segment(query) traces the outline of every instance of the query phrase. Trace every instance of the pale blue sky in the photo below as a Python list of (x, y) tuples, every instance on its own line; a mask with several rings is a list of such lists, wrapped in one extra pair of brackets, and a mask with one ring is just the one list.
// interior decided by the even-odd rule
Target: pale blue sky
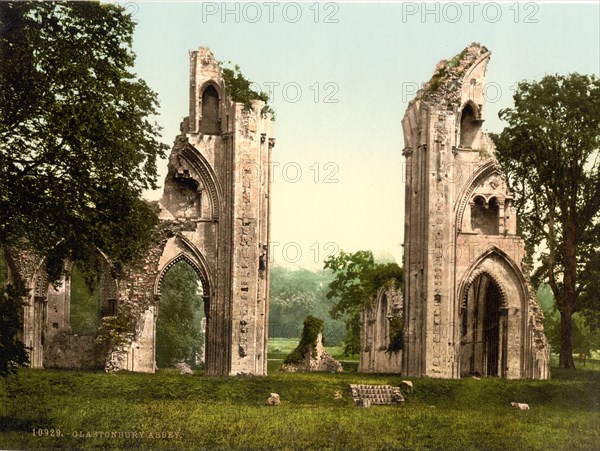
[[(403, 140), (400, 122), (416, 86), (430, 78), (439, 59), (449, 59), (475, 40), (493, 51), (488, 71), (488, 101), (484, 129), (500, 132), (502, 125), (496, 115), (500, 109), (512, 106), (511, 86), (521, 79), (536, 80), (545, 74), (577, 72), (591, 74), (600, 72), (600, 6), (598, 2), (583, 4), (515, 3), (433, 3), (335, 4), (297, 3), (289, 5), (282, 2), (239, 4), (176, 2), (121, 2), (138, 22), (133, 45), (137, 55), (136, 72), (158, 93), (162, 111), (157, 120), (164, 128), (163, 140), (170, 145), (178, 132), (181, 119), (188, 114), (188, 51), (203, 46), (210, 47), (217, 59), (239, 63), (245, 75), (265, 90), (273, 83), (276, 142), (274, 151), (275, 173), (273, 187), (272, 226), (273, 255), (276, 263), (316, 268), (333, 247), (324, 248), (330, 242), (345, 250), (371, 249), (377, 254), (393, 254), (400, 263), (403, 237)], [(166, 172), (166, 162), (161, 162), (161, 182)], [(161, 193), (148, 193), (148, 198), (157, 199)], [(323, 183), (326, 175), (338, 183)], [(324, 102), (327, 95), (338, 103)], [(296, 263), (298, 249), (303, 255)], [(224, 7), (231, 11), (223, 17)], [(425, 7), (431, 12), (422, 16)]]

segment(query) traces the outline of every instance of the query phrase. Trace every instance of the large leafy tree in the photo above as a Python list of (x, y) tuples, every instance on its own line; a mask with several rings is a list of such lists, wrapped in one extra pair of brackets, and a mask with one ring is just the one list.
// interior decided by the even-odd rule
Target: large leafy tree
[(0, 377), (5, 377), (15, 372), (19, 366), (23, 366), (29, 364), (29, 356), (26, 348), (22, 342), (17, 338), (17, 334), (21, 327), (21, 313), (23, 292), (12, 285), (5, 286), (0, 283)]
[[(60, 276), (65, 258), (77, 261), (90, 285), (95, 280), (97, 249), (102, 250), (113, 263), (116, 270), (140, 253), (150, 238), (157, 219), (154, 209), (141, 198), (142, 190), (156, 187), (156, 159), (164, 154), (167, 147), (159, 142), (159, 127), (148, 118), (157, 112), (158, 105), (155, 93), (131, 72), (135, 57), (131, 49), (134, 24), (119, 6), (92, 2), (0, 2), (0, 250), (12, 247), (31, 250), (46, 258), (49, 275), (54, 281)], [(10, 327), (1, 327), (0, 368), (7, 369), (24, 363), (25, 346), (14, 337), (20, 318), (21, 301), (18, 294), (23, 287), (5, 287), (1, 292), (1, 320)]]
[(360, 353), (360, 314), (364, 306), (371, 302), (379, 289), (390, 282), (401, 288), (403, 284), (403, 270), (394, 262), (382, 263), (375, 262), (372, 252), (363, 250), (352, 253), (341, 251), (337, 255), (328, 257), (325, 261), (325, 268), (331, 269), (334, 274), (334, 279), (329, 285), (329, 291), (326, 297), (335, 301), (330, 313), (335, 319), (345, 314), (347, 332), (344, 353), (348, 355)]
[[(583, 306), (580, 310), (573, 314), (572, 319), (572, 351), (583, 359), (584, 365), (586, 358), (591, 356), (594, 350), (600, 349), (600, 329), (595, 321), (597, 320), (597, 310), (594, 311), (594, 316), (590, 318), (588, 310)], [(553, 350), (560, 350), (561, 335), (560, 332), (560, 314), (556, 308), (554, 297), (550, 288), (547, 284), (542, 283), (537, 292), (537, 296), (544, 312), (544, 328), (546, 336), (550, 345)]]
[[(592, 254), (586, 266), (585, 270), (581, 276), (584, 281), (585, 289), (582, 293), (579, 306), (581, 314), (585, 319), (590, 329), (596, 330), (600, 336), (600, 246)], [(596, 349), (600, 349), (599, 343)]]
[(1, 2), (0, 7), (0, 208), (0, 245), (28, 246), (48, 259), (51, 274), (54, 278), (61, 272), (63, 259), (81, 260), (82, 270), (91, 269), (98, 249), (102, 250), (117, 267), (131, 260), (144, 246), (151, 234), (156, 215), (152, 207), (140, 198), (143, 190), (156, 187), (157, 158), (164, 155), (167, 146), (159, 142), (159, 127), (148, 118), (157, 113), (158, 104), (156, 94), (132, 72), (135, 57), (131, 49), (134, 24), (119, 6), (94, 2)]
[(576, 74), (546, 76), (538, 82), (521, 82), (514, 96), (514, 107), (500, 111), (499, 116), (508, 122), (508, 126), (495, 139), (498, 149), (498, 158), (508, 175), (512, 186), (518, 195), (516, 202), (519, 218), (519, 228), (527, 243), (530, 252), (539, 254), (541, 264), (534, 274), (534, 282), (546, 281), (551, 287), (560, 316), (560, 352), (559, 367), (574, 368), (572, 335), (573, 331), (572, 316), (581, 306), (580, 298), (590, 278), (580, 277), (590, 269), (589, 265), (600, 244), (599, 224), (600, 214), (600, 82), (597, 77)]

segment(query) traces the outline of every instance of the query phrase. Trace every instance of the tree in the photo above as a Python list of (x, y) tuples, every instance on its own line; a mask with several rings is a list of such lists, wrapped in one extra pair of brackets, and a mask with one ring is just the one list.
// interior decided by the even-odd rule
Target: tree
[[(271, 114), (271, 120), (275, 120), (275, 111), (267, 104), (269, 100), (269, 95), (265, 92), (253, 90), (253, 83), (244, 76), (239, 65), (235, 64), (233, 68), (224, 67), (223, 62), (218, 62), (222, 69), (223, 77), (225, 81), (225, 87), (227, 95), (230, 96), (232, 100), (243, 104), (246, 111), (251, 110), (253, 100), (259, 100), (265, 102), (265, 106), (261, 110), (260, 114), (264, 116)], [(230, 60), (227, 64), (231, 64)]]
[(328, 285), (334, 277), (330, 271), (315, 272), (304, 269), (293, 270), (281, 267), (275, 267), (271, 269), (270, 284), (269, 327), (269, 337), (297, 338), (302, 330), (304, 320), (307, 316), (312, 315), (324, 319), (324, 330), (323, 334), (324, 342), (329, 345), (338, 344), (343, 337), (345, 328), (343, 319), (333, 319), (328, 314), (331, 307), (331, 303), (326, 296)]
[(185, 262), (179, 262), (172, 267), (163, 279), (161, 289), (161, 296), (157, 321), (156, 345), (156, 362), (159, 368), (171, 366), (177, 361), (185, 361), (194, 366), (196, 354), (202, 349), (203, 339), (201, 328), (201, 309), (203, 302), (202, 297), (198, 291), (198, 277), (194, 270)]
[(156, 188), (156, 159), (164, 156), (167, 146), (159, 142), (159, 127), (148, 118), (157, 113), (158, 104), (156, 94), (131, 72), (135, 57), (131, 49), (134, 23), (120, 6), (90, 2), (1, 2), (0, 7), (0, 156), (0, 245), (31, 249), (47, 259), (50, 276), (54, 279), (59, 277), (65, 258), (80, 262), (79, 268), (92, 278), (98, 249), (104, 252), (117, 269), (140, 253), (150, 238), (157, 219), (156, 208), (141, 199), (143, 189)]
[[(581, 293), (579, 310), (591, 329), (598, 331), (600, 334), (600, 248), (596, 248), (595, 252), (591, 255), (585, 270), (581, 275), (585, 288)], [(600, 343), (597, 348), (600, 349)]]
[(9, 374), (16, 372), (18, 366), (26, 366), (29, 362), (29, 357), (26, 346), (18, 337), (18, 333), (21, 329), (22, 325), (22, 313), (23, 304), (22, 297), (25, 293), (14, 286), (6, 284), (8, 271), (2, 250), (0, 247), (0, 377), (6, 378)]
[(19, 366), (26, 366), (29, 362), (29, 357), (26, 346), (16, 337), (21, 327), (21, 313), (23, 305), (22, 296), (24, 294), (12, 285), (5, 286), (0, 282), (0, 377), (5, 377), (15, 372)]
[[(600, 329), (596, 327), (593, 322), (584, 312), (584, 309), (573, 314), (572, 319), (572, 349), (575, 354), (578, 354), (585, 364), (585, 358), (592, 356), (592, 351), (600, 349)], [(537, 295), (544, 312), (544, 330), (549, 343), (552, 350), (559, 350), (561, 341), (560, 328), (560, 315), (556, 308), (552, 291), (547, 284), (542, 283), (538, 289)]]
[(364, 306), (374, 298), (380, 288), (391, 281), (400, 289), (403, 285), (403, 270), (395, 263), (375, 263), (372, 251), (358, 251), (354, 253), (347, 253), (341, 250), (338, 255), (328, 257), (325, 261), (325, 267), (333, 271), (334, 279), (329, 285), (328, 299), (337, 299), (330, 313), (332, 317), (339, 318), (342, 314), (346, 315), (346, 328), (347, 332), (344, 353), (348, 355), (360, 353), (360, 314)]
[(500, 135), (494, 137), (498, 150), (498, 158), (518, 196), (515, 203), (519, 219), (519, 231), (525, 238), (529, 253), (539, 252), (541, 265), (532, 278), (536, 285), (544, 279), (551, 287), (560, 316), (560, 368), (574, 368), (572, 340), (572, 316), (580, 306), (580, 296), (586, 288), (586, 281), (580, 277), (600, 243), (598, 231), (600, 203), (600, 82), (597, 77), (575, 74), (546, 76), (540, 82), (520, 82), (514, 97), (515, 107), (501, 110), (498, 116), (509, 124)]

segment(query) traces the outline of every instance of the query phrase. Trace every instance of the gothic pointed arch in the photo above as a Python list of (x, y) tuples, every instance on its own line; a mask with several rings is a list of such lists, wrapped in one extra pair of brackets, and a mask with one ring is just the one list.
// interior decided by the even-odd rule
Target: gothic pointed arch
[(225, 93), (225, 81), (221, 67), (208, 47), (190, 53), (189, 117), (184, 118), (170, 154), (162, 197), (159, 202), (159, 225), (155, 240), (142, 265), (131, 268), (123, 293), (136, 309), (135, 313), (140, 326), (125, 349), (123, 358), (115, 356), (115, 367), (147, 372), (155, 372), (156, 321), (160, 314), (161, 285), (166, 272), (178, 262), (185, 261), (196, 273), (202, 285), (206, 323), (206, 375), (267, 374), (268, 308), (269, 302), (268, 283), (269, 267), (264, 265), (263, 252), (270, 235), (270, 181), (246, 171), (235, 171), (240, 163), (256, 164), (260, 174), (266, 174), (271, 160), (273, 125), (269, 119), (260, 115), (259, 111), (246, 112)]
[(523, 360), (526, 351), (528, 338), (527, 323), (523, 319), (528, 317), (529, 288), (526, 280), (513, 259), (496, 246), (490, 246), (486, 251), (479, 255), (465, 272), (456, 292), (455, 313), (460, 325), (457, 331), (459, 373), (462, 377), (471, 374), (486, 376), (498, 376), (512, 378), (523, 376)]
[(482, 122), (480, 108), (472, 101), (470, 100), (465, 102), (461, 108), (459, 114), (460, 119), (459, 124), (460, 124), (459, 147), (462, 148), (473, 148), (477, 135), (480, 131)]
[[(511, 307), (522, 309), (526, 308), (526, 303), (529, 295), (527, 282), (517, 264), (503, 251), (495, 246), (491, 246), (477, 258), (475, 260), (466, 271), (458, 287), (457, 292), (461, 305), (469, 289), (473, 283), (479, 276), (484, 275), (488, 276), (497, 286), (500, 292), (502, 306), (506, 308)], [(518, 303), (515, 295), (518, 295)]]
[(222, 206), (222, 191), (213, 168), (211, 164), (207, 160), (194, 146), (187, 142), (178, 155), (196, 172), (204, 188), (210, 197), (211, 213), (211, 219), (217, 221), (221, 215), (219, 210)]
[(221, 87), (212, 79), (207, 81), (200, 87), (199, 94), (200, 112), (199, 125), (199, 132), (206, 135), (220, 135), (222, 131), (221, 121), (224, 108), (222, 102), (223, 97)]
[(165, 275), (173, 266), (179, 262), (184, 261), (192, 267), (197, 274), (202, 285), (204, 298), (211, 296), (211, 289), (212, 285), (209, 267), (205, 258), (185, 236), (177, 233), (177, 238), (181, 240), (185, 245), (185, 249), (178, 251), (180, 252), (159, 268), (159, 272), (154, 284), (154, 296), (159, 297), (161, 293), (161, 285)]
[[(118, 297), (118, 290), (119, 286), (118, 281), (113, 275), (113, 266), (108, 256), (101, 250), (96, 248), (95, 252), (100, 256), (98, 271), (98, 284), (101, 291), (102, 298), (116, 301)], [(41, 258), (38, 261), (30, 281), (30, 286), (32, 290), (31, 294), (34, 298), (43, 299), (47, 297), (50, 286), (48, 274), (46, 266), (46, 258)], [(70, 260), (65, 260), (63, 269), (67, 275), (73, 270), (74, 262)]]
[(524, 241), (517, 235), (517, 213), (513, 204), (513, 196), (497, 159), (493, 139), (481, 128), (486, 106), (485, 83), (490, 51), (480, 43), (472, 43), (452, 59), (439, 62), (431, 79), (409, 104), (402, 122), (405, 141), (405, 220), (404, 235), (405, 281), (403, 371), (404, 375), (457, 378), (469, 374), (514, 378), (531, 377), (548, 378), (547, 344), (543, 336), (543, 327), (537, 315), (540, 309), (526, 274), (522, 274), (522, 265), (527, 255)]
[[(505, 184), (505, 179), (502, 174), (500, 166), (496, 160), (492, 159), (482, 164), (471, 176), (468, 181), (463, 187), (457, 197), (458, 201), (455, 205), (455, 215), (456, 213), (455, 224), (458, 233), (462, 232), (463, 220), (465, 210), (471, 201), (476, 190), (481, 187), (487, 182), (491, 183), (491, 188), (497, 187), (501, 184)], [(491, 196), (485, 196), (489, 199)]]
[(470, 109), (475, 119), (481, 120), (482, 118), (482, 114), (480, 106), (475, 103), (472, 99), (469, 99), (464, 102), (463, 103), (458, 110), (459, 117), (460, 116), (462, 116), (467, 109)]
[(118, 282), (114, 276), (112, 264), (104, 252), (96, 248), (98, 282), (93, 288), (88, 286), (80, 272), (76, 272), (76, 263), (68, 260), (63, 263), (63, 273), (56, 284), (51, 284), (48, 275), (46, 258), (31, 254), (29, 266), (31, 270), (23, 280), (30, 289), (29, 299), (23, 309), (23, 340), (30, 349), (30, 366), (40, 368), (101, 368), (105, 359), (105, 350), (94, 340), (104, 317), (116, 316), (118, 307)]
[(388, 373), (400, 371), (403, 344), (402, 317), (403, 307), (402, 290), (392, 283), (387, 283), (379, 289), (370, 301), (364, 305), (361, 314), (361, 323), (360, 332), (362, 352), (360, 356), (359, 371), (364, 372), (373, 372)]

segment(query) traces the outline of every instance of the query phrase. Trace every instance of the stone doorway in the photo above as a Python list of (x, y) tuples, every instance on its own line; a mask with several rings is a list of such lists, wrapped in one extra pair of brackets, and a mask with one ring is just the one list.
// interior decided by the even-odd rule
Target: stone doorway
[(480, 274), (467, 290), (461, 310), (461, 348), (460, 352), (461, 370), (461, 376), (505, 376), (507, 340), (507, 311), (504, 307), (501, 291), (492, 278), (485, 274)]
[(177, 363), (196, 369), (204, 369), (204, 352), (205, 340), (203, 326), (206, 321), (208, 306), (208, 300), (204, 298), (203, 286), (195, 270), (186, 260), (182, 259), (168, 269), (161, 282), (161, 293), (156, 315), (156, 333), (155, 362), (158, 368), (175, 367)]

